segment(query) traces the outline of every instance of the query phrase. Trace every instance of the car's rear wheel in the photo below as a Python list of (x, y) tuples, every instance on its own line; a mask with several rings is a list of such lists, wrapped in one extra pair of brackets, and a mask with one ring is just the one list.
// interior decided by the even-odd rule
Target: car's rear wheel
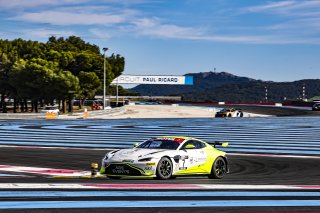
[(221, 157), (218, 157), (215, 161), (212, 166), (211, 173), (208, 177), (211, 179), (219, 179), (223, 178), (225, 173), (227, 173), (227, 164), (225, 160)]
[(173, 170), (172, 163), (167, 157), (164, 157), (160, 159), (156, 169), (156, 175), (158, 179), (166, 180), (167, 179), (171, 179)]

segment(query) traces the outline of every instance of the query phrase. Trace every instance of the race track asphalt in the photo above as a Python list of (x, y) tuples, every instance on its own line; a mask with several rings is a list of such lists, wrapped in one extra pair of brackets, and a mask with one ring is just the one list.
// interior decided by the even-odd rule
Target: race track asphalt
[[(112, 183), (182, 183), (205, 184), (268, 184), (279, 185), (283, 184), (304, 185), (308, 184), (313, 185), (320, 184), (320, 173), (318, 169), (320, 164), (320, 158), (304, 158), (282, 157), (252, 156), (247, 156), (229, 155), (228, 158), (230, 165), (230, 173), (220, 180), (212, 180), (205, 177), (182, 177), (165, 181), (156, 180), (126, 179), (119, 180), (103, 179), (90, 179), (74, 178), (62, 179), (48, 178), (41, 176), (33, 178), (20, 178), (4, 177), (0, 178), (0, 183), (29, 182), (39, 183), (43, 182), (47, 183), (68, 182)], [(21, 148), (11, 148), (1, 147), (1, 164), (8, 165), (26, 166), (43, 167), (59, 169), (85, 170), (90, 171), (90, 162), (97, 162), (100, 164), (101, 159), (107, 151), (102, 150), (70, 149), (43, 149)]]
[[(300, 157), (245, 155), (230, 154), (228, 157), (230, 165), (230, 173), (220, 180), (212, 180), (205, 177), (181, 177), (164, 181), (151, 179), (129, 179), (113, 180), (104, 178), (92, 179), (78, 177), (66, 178), (55, 178), (44, 175), (36, 174), (26, 174), (26, 177), (16, 176), (0, 176), (0, 184), (5, 183), (44, 183), (49, 184), (62, 183), (75, 184), (73, 183), (90, 184), (192, 184), (251, 185), (301, 185), (320, 186), (320, 173), (319, 168), (320, 162), (320, 158), (316, 156), (304, 158)], [(0, 164), (4, 165), (42, 167), (60, 169), (85, 170), (89, 171), (91, 162), (97, 162), (100, 164), (101, 159), (107, 151), (106, 150), (84, 149), (74, 149), (22, 147), (0, 147)], [(132, 212), (136, 213), (141, 212), (170, 212), (174, 213), (191, 211), (194, 212), (219, 212), (223, 213), (232, 212), (303, 212), (320, 212), (320, 196), (308, 197), (308, 198), (296, 196), (254, 197), (240, 197), (235, 195), (224, 198), (233, 201), (244, 199), (249, 202), (256, 200), (261, 201), (274, 199), (274, 203), (285, 200), (299, 203), (306, 199), (317, 203), (313, 206), (287, 206), (283, 205), (277, 206), (251, 206), (223, 207), (211, 207), (165, 208), (154, 207), (136, 208), (77, 208), (25, 209), (21, 208), (15, 209), (0, 209), (0, 212), (29, 212), (33, 213), (54, 212), (70, 213), (97, 212), (110, 212), (115, 213), (126, 212)], [(255, 107), (243, 107), (233, 106), (247, 112), (266, 114), (271, 114), (279, 116), (288, 116), (292, 115), (299, 116), (320, 115), (320, 112), (314, 112), (306, 110), (295, 109), (291, 109)], [(9, 198), (1, 197), (0, 202), (4, 202), (27, 201), (25, 202), (59, 201), (61, 198), (52, 198), (21, 197)], [(100, 197), (85, 198), (78, 197), (70, 198), (62, 198), (67, 202), (87, 200), (112, 201), (116, 201), (120, 198), (114, 197)], [(199, 196), (201, 197), (183, 197), (187, 204), (190, 200), (197, 201), (219, 201), (223, 198)], [(138, 198), (131, 196), (123, 198), (131, 202), (139, 200), (158, 200), (159, 198), (151, 198), (147, 196)], [(296, 191), (288, 191), (293, 193), (297, 192), (319, 192), (319, 189), (308, 189)], [(182, 198), (176, 197), (170, 197), (170, 202)], [(273, 192), (276, 190), (265, 190), (268, 192)], [(105, 191), (109, 189), (100, 189), (100, 191)], [(6, 190), (0, 188), (0, 192)], [(30, 189), (30, 193), (36, 189)], [(17, 189), (13, 189), (10, 191), (17, 191)], [(251, 189), (253, 192), (258, 190)], [(237, 190), (240, 192), (245, 190)], [(231, 191), (227, 189), (225, 191)]]
[[(205, 177), (182, 177), (165, 181), (150, 179), (124, 179), (118, 180), (104, 179), (87, 179), (75, 177), (74, 178), (58, 179), (41, 175), (33, 175), (27, 178), (19, 177), (4, 177), (0, 178), (0, 183), (62, 183), (129, 184), (219, 184), (246, 185), (246, 184), (281, 185), (319, 185), (320, 175), (318, 168), (320, 164), (320, 158), (298, 158), (255, 156), (247, 156), (229, 155), (230, 173), (220, 180), (212, 180)], [(20, 213), (25, 212), (37, 213), (50, 212), (74, 213), (93, 212), (107, 212), (120, 213), (125, 212), (142, 213), (151, 212), (158, 213), (169, 212), (176, 213), (188, 211), (205, 213), (206, 212), (219, 212), (223, 213), (236, 212), (319, 212), (319, 205), (313, 206), (267, 206), (261, 207), (257, 206), (227, 207), (223, 206), (223, 200), (230, 200), (230, 202), (264, 202), (264, 199), (270, 200), (270, 197), (259, 197), (251, 196), (245, 198), (236, 196), (224, 197), (212, 197), (208, 196), (190, 197), (183, 197), (184, 202), (219, 202), (221, 199), (221, 207), (187, 207), (189, 208), (177, 207), (170, 208), (164, 207), (126, 208), (121, 208), (121, 200), (118, 208), (66, 208), (43, 209), (39, 208), (25, 209), (21, 208), (15, 209), (0, 209), (0, 212), (16, 212)], [(99, 162), (106, 152), (103, 150), (81, 149), (67, 149), (19, 148), (1, 147), (1, 164), (8, 165), (26, 166), (43, 167), (61, 169), (90, 170), (90, 162)], [(59, 202), (60, 199), (64, 199), (66, 203), (77, 202), (91, 202), (119, 202), (119, 197), (101, 197), (100, 196), (85, 198), (78, 197), (62, 198), (38, 197), (16, 198), (0, 198), (0, 201), (11, 203), (25, 201), (27, 204), (35, 202)], [(144, 196), (144, 197), (127, 196), (125, 202), (141, 202), (142, 199), (152, 202), (161, 201), (162, 198)], [(290, 202), (290, 200), (296, 200), (292, 202), (304, 202), (305, 197), (293, 196), (275, 197), (272, 202)], [(307, 198), (312, 202), (318, 203), (319, 196)], [(174, 197), (168, 198), (171, 203), (182, 198), (181, 197)], [(303, 190), (308, 192), (313, 191), (318, 193), (318, 190)], [(304, 193), (301, 189), (298, 193)], [(266, 190), (272, 193), (273, 190)], [(293, 191), (288, 193), (297, 193)], [(241, 193), (240, 189), (237, 193)]]

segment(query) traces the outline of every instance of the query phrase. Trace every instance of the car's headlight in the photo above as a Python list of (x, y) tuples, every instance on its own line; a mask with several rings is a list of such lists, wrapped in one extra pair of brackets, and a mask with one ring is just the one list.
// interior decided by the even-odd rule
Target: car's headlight
[(119, 151), (120, 150), (116, 150), (112, 151), (106, 154), (104, 158), (103, 159), (103, 160), (107, 160), (107, 159), (112, 157), (115, 153)]
[(149, 158), (144, 158), (137, 160), (140, 162), (145, 162), (153, 160), (152, 159), (152, 157), (147, 157)]
[(108, 154), (106, 154), (103, 159), (103, 160), (107, 160), (108, 158)]

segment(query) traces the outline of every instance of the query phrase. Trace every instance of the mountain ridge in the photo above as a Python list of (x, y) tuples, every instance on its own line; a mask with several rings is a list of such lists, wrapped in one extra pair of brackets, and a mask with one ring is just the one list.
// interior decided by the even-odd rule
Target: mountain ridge
[(139, 85), (129, 90), (143, 95), (156, 96), (164, 96), (177, 95), (182, 96), (182, 99), (188, 101), (228, 101), (245, 102), (249, 101), (258, 102), (266, 100), (266, 87), (267, 89), (267, 101), (280, 101), (290, 99), (303, 99), (303, 85), (305, 88), (305, 96), (309, 98), (320, 95), (320, 79), (306, 79), (289, 82), (282, 82), (266, 81), (245, 77), (237, 76), (227, 72), (218, 72), (208, 71), (210, 72), (190, 73), (185, 74), (185, 76), (193, 76), (194, 81), (194, 85)]

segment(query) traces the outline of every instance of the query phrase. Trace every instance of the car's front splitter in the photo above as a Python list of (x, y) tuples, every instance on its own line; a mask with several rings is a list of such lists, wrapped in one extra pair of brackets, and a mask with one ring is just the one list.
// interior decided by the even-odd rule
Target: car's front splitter
[(116, 162), (107, 164), (106, 165), (105, 167), (101, 167), (100, 172), (100, 173), (104, 174), (108, 176), (150, 176), (155, 174), (155, 166), (151, 165), (148, 165), (148, 163), (134, 164), (125, 163), (121, 162)]

